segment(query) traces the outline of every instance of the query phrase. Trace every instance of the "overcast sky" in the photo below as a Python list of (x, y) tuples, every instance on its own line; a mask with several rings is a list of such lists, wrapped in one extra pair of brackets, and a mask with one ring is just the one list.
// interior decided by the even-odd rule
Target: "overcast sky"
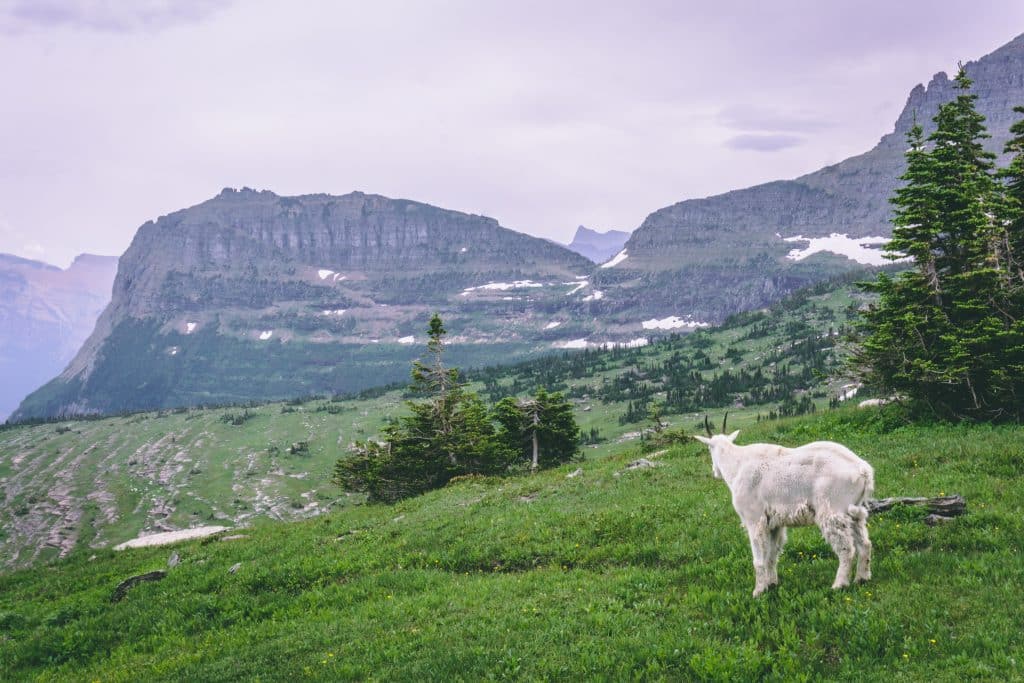
[(494, 217), (507, 227), (567, 243), (579, 223), (597, 229), (635, 229), (651, 211), (678, 201), (802, 174), (871, 148), (892, 126), (914, 84), (994, 50), (1024, 31), (1024, 3), (1019, 0), (834, 0), (622, 2), (362, 0), (0, 0), (0, 250), (66, 266), (78, 252), (120, 254), (142, 222), (203, 201), (227, 186), (269, 189), (280, 194), (371, 192)]

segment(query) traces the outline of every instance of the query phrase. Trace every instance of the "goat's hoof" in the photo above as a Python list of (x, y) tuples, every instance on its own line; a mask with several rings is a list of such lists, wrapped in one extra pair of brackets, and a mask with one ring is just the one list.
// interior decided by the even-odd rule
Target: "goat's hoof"
[(859, 584), (862, 584), (867, 582), (871, 580), (871, 576), (872, 575), (868, 574), (865, 576), (858, 576), (855, 581)]
[(847, 588), (850, 584), (847, 582), (836, 582), (830, 587), (834, 590), (841, 590)]

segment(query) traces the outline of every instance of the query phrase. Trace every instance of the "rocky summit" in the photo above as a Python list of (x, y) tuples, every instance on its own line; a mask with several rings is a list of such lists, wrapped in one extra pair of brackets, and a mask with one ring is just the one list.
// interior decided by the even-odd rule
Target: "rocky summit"
[(7, 417), (25, 396), (62, 370), (92, 331), (98, 317), (110, 299), (111, 287), (117, 267), (117, 257), (82, 254), (66, 269), (6, 254), (0, 254), (0, 384), (0, 422)]
[[(905, 136), (916, 119), (930, 133), (939, 105), (956, 97), (953, 84), (947, 73), (937, 73), (928, 84), (914, 87), (893, 129), (870, 151), (796, 179), (772, 182), (707, 198), (683, 201), (651, 213), (625, 244), (626, 257), (612, 268), (599, 271), (594, 282), (607, 291), (609, 310), (631, 309), (660, 314), (678, 312), (717, 322), (733, 311), (760, 307), (799, 287), (841, 271), (882, 263), (879, 248), (891, 233), (889, 201), (904, 169)], [(1012, 123), (1020, 118), (1012, 108), (1024, 104), (1024, 34), (990, 54), (965, 66), (991, 137), (987, 148), (1001, 154)]]

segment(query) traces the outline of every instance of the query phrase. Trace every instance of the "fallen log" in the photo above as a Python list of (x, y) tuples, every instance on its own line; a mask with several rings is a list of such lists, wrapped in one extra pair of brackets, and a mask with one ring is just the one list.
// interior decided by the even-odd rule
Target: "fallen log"
[(166, 577), (167, 572), (162, 570), (158, 570), (128, 578), (117, 585), (111, 597), (111, 602), (115, 603), (121, 600), (131, 588), (140, 583), (146, 581), (159, 581)]
[(923, 497), (892, 497), (881, 499), (869, 499), (866, 505), (870, 514), (878, 514), (899, 505), (926, 506), (931, 516), (945, 517), (949, 518), (961, 515), (966, 512), (966, 500), (961, 496), (956, 494), (931, 498)]

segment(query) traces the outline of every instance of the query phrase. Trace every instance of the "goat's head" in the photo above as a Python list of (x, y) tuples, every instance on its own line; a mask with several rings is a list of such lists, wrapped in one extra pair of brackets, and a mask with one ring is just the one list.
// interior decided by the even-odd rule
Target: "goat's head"
[(704, 437), (699, 435), (693, 435), (697, 440), (709, 446), (712, 463), (712, 468), (713, 476), (718, 479), (723, 478), (719, 463), (720, 456), (724, 450), (730, 448), (739, 434), (739, 429), (729, 434), (725, 434), (728, 413), (726, 412), (723, 421), (721, 434), (713, 434), (708, 417), (705, 415), (704, 425), (708, 436)]

